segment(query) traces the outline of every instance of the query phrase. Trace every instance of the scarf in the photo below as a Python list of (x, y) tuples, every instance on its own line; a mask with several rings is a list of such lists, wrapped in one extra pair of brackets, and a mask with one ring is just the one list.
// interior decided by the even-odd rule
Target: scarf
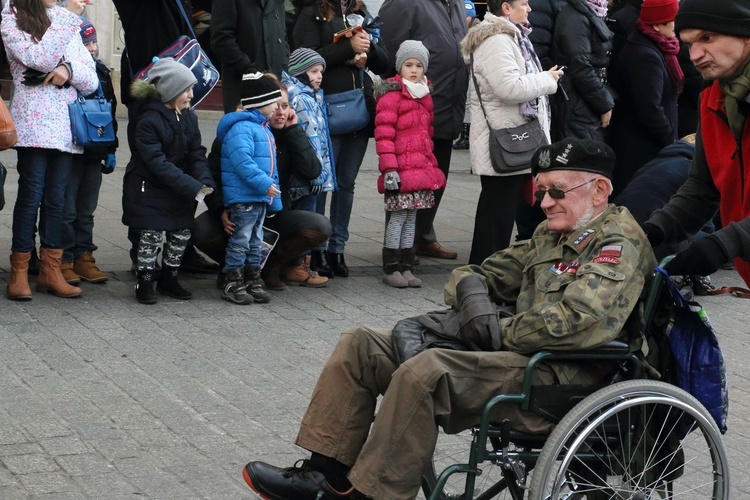
[(638, 18), (637, 25), (637, 30), (652, 42), (653, 42), (663, 55), (665, 59), (667, 70), (675, 90), (675, 98), (680, 95), (684, 87), (684, 75), (677, 58), (680, 48), (679, 40), (675, 37), (666, 37), (651, 26), (644, 23)]
[(430, 90), (428, 86), (426, 78), (422, 77), (424, 78), (420, 81), (415, 83), (405, 79), (401, 79), (404, 85), (413, 99), (419, 99), (429, 94)]
[(730, 80), (720, 80), (719, 83), (721, 89), (725, 95), (724, 104), (726, 109), (728, 121), (733, 132), (736, 138), (741, 138), (743, 127), (746, 117), (739, 110), (739, 101), (750, 102), (750, 59), (748, 59), (740, 69), (734, 78)]
[[(514, 24), (520, 31), (521, 35), (519, 41), (521, 51), (525, 64), (526, 74), (536, 74), (543, 71), (541, 64), (535, 52), (533, 45), (529, 38), (532, 29), (529, 24), (524, 25)], [(520, 104), (520, 112), (522, 116), (528, 120), (535, 119), (538, 115), (538, 99), (534, 99)], [(544, 99), (548, 99), (547, 95), (539, 97)]]
[(608, 5), (607, 0), (586, 0), (586, 2), (595, 15), (603, 18), (607, 16), (607, 10), (608, 12), (607, 5)]

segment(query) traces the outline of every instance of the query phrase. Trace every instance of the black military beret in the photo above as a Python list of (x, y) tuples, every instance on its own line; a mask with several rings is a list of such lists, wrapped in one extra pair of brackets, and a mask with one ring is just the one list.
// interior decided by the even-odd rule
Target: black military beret
[(607, 145), (601, 142), (589, 139), (565, 139), (554, 143), (538, 148), (531, 159), (531, 173), (535, 176), (539, 173), (556, 170), (569, 170), (589, 172), (602, 175), (611, 179), (615, 164), (615, 155), (613, 150)]

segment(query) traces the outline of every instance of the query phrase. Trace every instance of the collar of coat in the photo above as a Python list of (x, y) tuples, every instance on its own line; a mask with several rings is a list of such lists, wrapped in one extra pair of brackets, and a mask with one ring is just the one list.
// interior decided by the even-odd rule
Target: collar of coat
[(469, 30), (466, 36), (461, 42), (461, 47), (462, 55), (467, 58), (486, 40), (492, 36), (501, 35), (508, 35), (515, 39), (519, 43), (520, 32), (514, 24), (505, 18), (492, 15), (491, 13), (487, 13), (483, 21)]

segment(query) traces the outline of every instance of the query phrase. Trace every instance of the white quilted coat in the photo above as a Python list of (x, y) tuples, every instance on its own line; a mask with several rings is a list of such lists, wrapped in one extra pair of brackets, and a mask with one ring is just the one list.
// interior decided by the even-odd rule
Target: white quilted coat
[[(520, 46), (521, 31), (506, 18), (496, 16), (488, 12), (481, 23), (471, 28), (461, 44), (462, 53), (468, 65), (470, 58), (470, 54), (474, 54), (474, 71), (490, 125), (495, 129), (510, 128), (522, 125), (527, 121), (520, 113), (520, 104), (538, 97), (556, 93), (557, 83), (552, 75), (545, 71), (535, 74), (527, 74)], [(518, 175), (531, 172), (527, 170), (509, 174), (498, 174), (492, 168), (489, 153), (489, 130), (477, 97), (473, 81), (469, 81), (471, 110), (470, 153), (473, 174), (490, 176), (509, 175)], [(541, 99), (538, 108), (538, 117), (543, 130), (549, 141), (549, 110), (546, 99)]]

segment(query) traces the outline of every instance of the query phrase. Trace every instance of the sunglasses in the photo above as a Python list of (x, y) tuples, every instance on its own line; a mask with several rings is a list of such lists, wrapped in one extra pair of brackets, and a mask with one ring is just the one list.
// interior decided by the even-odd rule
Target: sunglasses
[(555, 200), (560, 200), (565, 198), (565, 194), (569, 192), (579, 188), (592, 182), (597, 179), (591, 179), (583, 183), (570, 188), (566, 190), (563, 190), (555, 188), (551, 188), (547, 190), (539, 189), (534, 192), (534, 196), (537, 201), (541, 202), (544, 198), (547, 193), (550, 197)]

